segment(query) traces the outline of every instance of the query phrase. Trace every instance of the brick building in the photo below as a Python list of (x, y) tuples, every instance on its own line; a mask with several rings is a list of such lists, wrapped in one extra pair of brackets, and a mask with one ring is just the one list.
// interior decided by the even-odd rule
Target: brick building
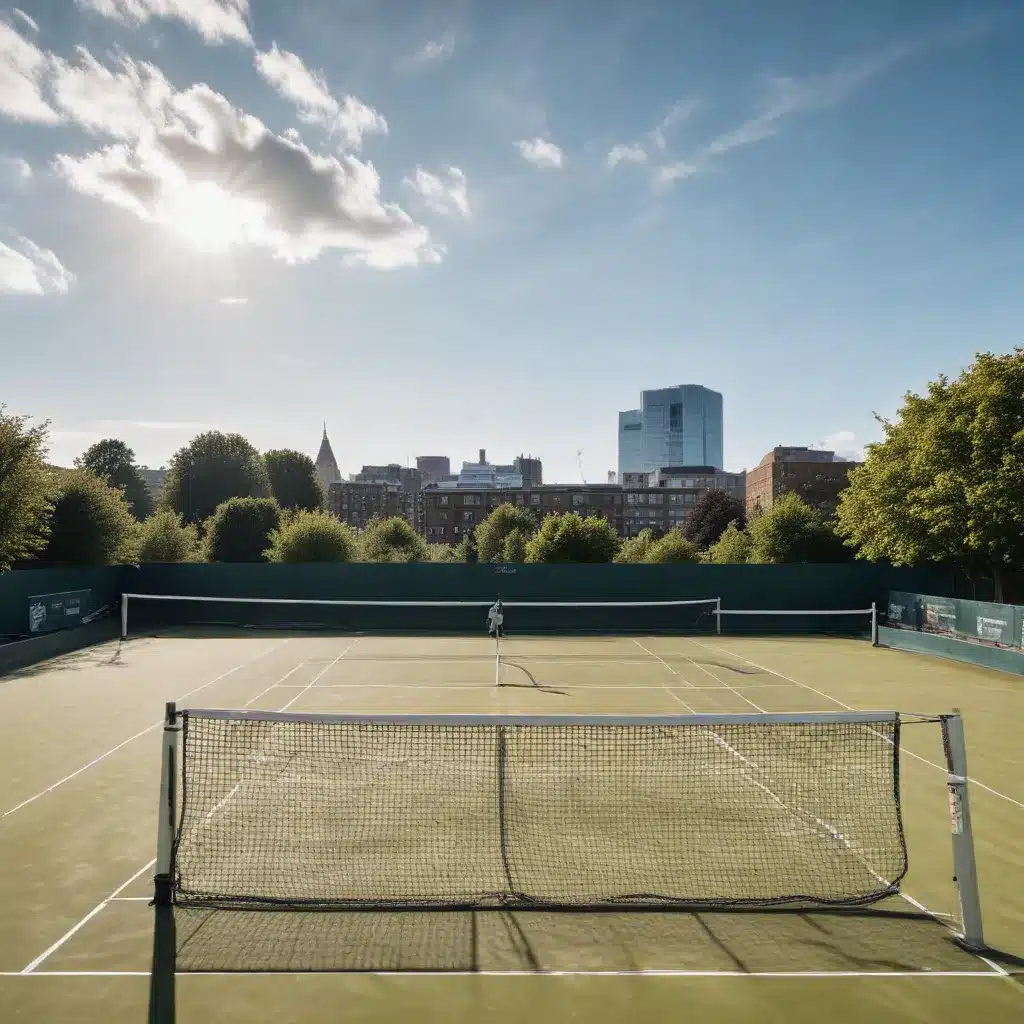
[(790, 492), (795, 492), (811, 506), (833, 514), (837, 508), (840, 492), (848, 486), (850, 471), (861, 464), (837, 457), (833, 451), (796, 447), (778, 446), (766, 454), (757, 467), (746, 472), (746, 503), (748, 516), (771, 508), (775, 500)]
[(329, 508), (337, 518), (358, 530), (363, 530), (373, 517), (385, 518), (396, 516), (406, 516), (406, 509), (403, 500), (404, 493), (398, 485), (384, 482), (364, 482), (348, 480), (330, 483), (328, 495)]

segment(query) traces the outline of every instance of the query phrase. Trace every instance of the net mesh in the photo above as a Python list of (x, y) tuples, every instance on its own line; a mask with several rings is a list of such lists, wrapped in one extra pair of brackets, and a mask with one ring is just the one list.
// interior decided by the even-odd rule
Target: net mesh
[(323, 907), (588, 906), (768, 906), (777, 904), (850, 905), (867, 903), (896, 892), (907, 867), (899, 797), (899, 723), (599, 724), (440, 724), (203, 717), (202, 713), (183, 712), (182, 809), (174, 846), (175, 900), (182, 905)]

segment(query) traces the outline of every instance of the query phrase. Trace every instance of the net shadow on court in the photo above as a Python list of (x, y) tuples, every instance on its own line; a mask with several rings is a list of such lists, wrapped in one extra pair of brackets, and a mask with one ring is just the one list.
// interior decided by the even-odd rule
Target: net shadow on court
[(731, 972), (746, 973), (987, 971), (985, 963), (951, 943), (948, 929), (933, 918), (920, 914), (879, 908), (837, 912), (801, 910), (687, 912), (683, 911), (339, 910), (317, 911), (178, 908), (174, 912), (176, 939), (173, 968), (181, 973), (226, 972), (513, 972)]

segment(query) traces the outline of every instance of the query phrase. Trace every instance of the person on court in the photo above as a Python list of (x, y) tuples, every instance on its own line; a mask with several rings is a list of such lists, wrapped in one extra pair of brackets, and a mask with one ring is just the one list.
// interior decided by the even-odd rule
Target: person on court
[(488, 633), (498, 639), (502, 636), (503, 612), (502, 604), (500, 599), (488, 610)]

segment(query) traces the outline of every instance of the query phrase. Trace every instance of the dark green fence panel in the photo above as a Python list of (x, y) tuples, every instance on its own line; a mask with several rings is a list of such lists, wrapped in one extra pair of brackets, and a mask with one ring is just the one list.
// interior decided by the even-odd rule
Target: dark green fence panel
[[(56, 628), (74, 627), (103, 607), (117, 603), (121, 590), (121, 566), (100, 566), (96, 567), (7, 571), (0, 575), (0, 640), (30, 636)], [(77, 602), (69, 595), (75, 595)]]
[(1007, 647), (1024, 648), (1024, 606), (1020, 606), (938, 597), (931, 594), (891, 591), (887, 604), (887, 618), (890, 625), (957, 638), (967, 639)]

